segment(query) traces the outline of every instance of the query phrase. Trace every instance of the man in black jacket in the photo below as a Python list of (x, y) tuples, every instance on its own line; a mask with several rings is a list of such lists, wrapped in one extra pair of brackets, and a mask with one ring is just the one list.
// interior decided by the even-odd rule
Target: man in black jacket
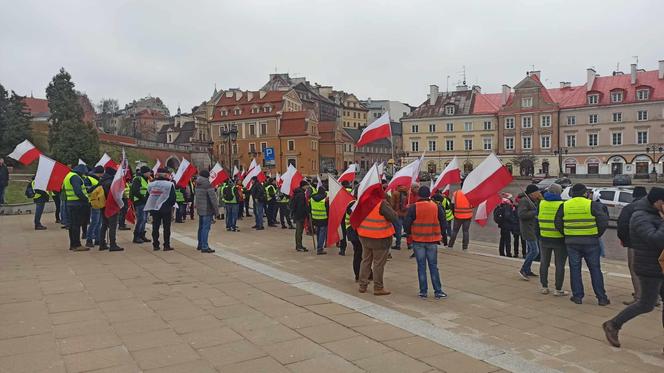
[(308, 209), (305, 192), (306, 185), (308, 185), (306, 181), (301, 181), (300, 186), (294, 190), (294, 195), (290, 202), (290, 210), (293, 221), (294, 220), (296, 229), (295, 234), (295, 239), (296, 251), (303, 252), (309, 251), (302, 245), (302, 240), (304, 228), (304, 223), (308, 216)]
[(258, 179), (255, 175), (252, 179), (251, 196), (254, 202), (255, 225), (251, 228), (255, 228), (257, 230), (264, 230), (263, 220), (264, 214), (264, 210), (266, 202), (266, 194), (265, 189)]
[[(100, 237), (100, 241), (99, 250), (122, 251), (125, 249), (118, 246), (116, 240), (116, 236), (118, 225), (118, 213), (115, 214), (109, 217), (106, 216), (106, 210), (104, 207), (101, 211), (101, 225), (99, 237)], [(99, 183), (103, 189), (107, 198), (110, 193), (111, 184), (116, 173), (116, 169), (112, 167), (106, 167), (105, 172), (100, 178)], [(109, 240), (107, 242), (107, 231)], [(107, 243), (110, 242), (110, 249)]]
[(629, 223), (635, 208), (636, 202), (647, 195), (646, 187), (636, 186), (632, 192), (633, 202), (626, 206), (622, 209), (617, 222), (617, 235), (621, 242), (622, 246), (627, 248), (628, 252), (628, 266), (629, 268), (634, 291), (632, 300), (627, 301), (623, 301), (623, 304), (629, 305), (637, 301), (640, 296), (640, 291), (638, 277), (634, 271), (634, 249), (632, 248), (629, 233)]
[(147, 188), (152, 170), (146, 166), (142, 166), (139, 170), (140, 173), (133, 179), (130, 191), (130, 198), (132, 198), (134, 204), (136, 216), (136, 225), (135, 225), (133, 242), (139, 244), (146, 242), (151, 242), (151, 240), (146, 237), (145, 226), (147, 219), (147, 213), (144, 212), (144, 208), (148, 197)]

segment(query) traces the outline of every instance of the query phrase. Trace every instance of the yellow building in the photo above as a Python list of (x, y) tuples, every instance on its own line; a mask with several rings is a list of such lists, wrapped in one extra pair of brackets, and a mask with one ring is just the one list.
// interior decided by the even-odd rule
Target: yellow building
[(330, 91), (329, 98), (341, 106), (341, 123), (343, 128), (363, 128), (368, 124), (367, 121), (369, 111), (358, 99), (354, 94), (350, 94), (342, 91)]

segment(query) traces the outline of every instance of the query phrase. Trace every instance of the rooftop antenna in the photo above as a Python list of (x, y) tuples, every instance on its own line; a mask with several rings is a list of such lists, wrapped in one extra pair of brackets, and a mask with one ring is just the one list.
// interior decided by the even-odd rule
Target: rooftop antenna
[(616, 67), (616, 72), (619, 72), (620, 70), (620, 64), (618, 61)]
[(638, 66), (639, 61), (639, 57), (637, 56), (632, 56), (632, 58), (634, 58), (637, 65)]
[(535, 66), (533, 63), (531, 66), (531, 71), (535, 71)]
[(450, 75), (447, 75), (446, 78), (446, 95), (450, 94), (449, 93), (449, 81)]
[(466, 70), (465, 65), (462, 66), (463, 76), (463, 85), (466, 85)]

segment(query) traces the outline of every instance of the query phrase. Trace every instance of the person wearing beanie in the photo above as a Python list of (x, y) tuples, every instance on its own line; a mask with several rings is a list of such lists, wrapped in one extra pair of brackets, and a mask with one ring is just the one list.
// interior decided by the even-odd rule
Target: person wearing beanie
[(163, 247), (163, 251), (174, 250), (170, 244), (172, 210), (176, 202), (175, 185), (171, 178), (171, 173), (166, 168), (159, 168), (157, 172), (156, 178), (148, 184), (147, 190), (148, 198), (143, 209), (147, 215), (148, 211), (152, 218), (152, 244), (154, 252), (160, 250), (159, 233), (159, 229), (163, 224), (163, 236), (164, 242)]
[(150, 181), (149, 179), (152, 171), (148, 166), (142, 166), (133, 180), (130, 190), (130, 198), (132, 198), (134, 204), (136, 215), (136, 222), (134, 230), (134, 234), (133, 243), (141, 244), (145, 242), (151, 242), (151, 240), (146, 237), (145, 226), (147, 219), (147, 214), (144, 210), (148, 197), (148, 193), (147, 189)]
[(520, 232), (527, 246), (522, 249), (527, 250), (524, 262), (519, 272), (522, 279), (528, 281), (530, 277), (538, 277), (531, 269), (532, 263), (539, 254), (539, 248), (537, 222), (538, 210), (539, 204), (542, 199), (542, 195), (537, 186), (533, 184), (529, 184), (526, 188), (525, 192), (519, 195), (520, 197), (517, 209), (517, 213), (519, 220)]
[(563, 235), (569, 258), (570, 274), (572, 293), (571, 301), (580, 305), (584, 296), (584, 290), (581, 272), (581, 263), (584, 259), (589, 269), (593, 289), (600, 306), (611, 304), (605, 290), (603, 275), (601, 271), (600, 256), (600, 238), (607, 229), (609, 218), (601, 202), (591, 200), (588, 196), (588, 191), (585, 185), (579, 183), (572, 186), (570, 190), (571, 199), (564, 202), (557, 211), (554, 223), (557, 230)]
[[(209, 247), (208, 239), (213, 217), (219, 214), (218, 199), (216, 193), (209, 180), (209, 172), (203, 169), (196, 180), (195, 196), (194, 200), (196, 209), (199, 215), (198, 238), (198, 243), (197, 248), (203, 253), (212, 253), (215, 251)], [(232, 217), (226, 216), (227, 221)]]
[[(105, 213), (105, 208), (102, 208), (100, 212), (101, 220), (101, 224), (99, 236), (99, 250), (102, 251), (106, 250), (113, 251), (122, 251), (125, 249), (117, 245), (116, 238), (118, 223), (118, 213), (107, 217)], [(103, 174), (100, 179), (99, 182), (107, 197), (109, 195), (111, 186), (115, 175), (117, 171), (112, 167), (106, 167)], [(110, 243), (110, 247), (109, 247), (108, 243)]]
[(418, 201), (409, 206), (404, 221), (404, 227), (406, 234), (410, 237), (417, 264), (419, 287), (419, 296), (426, 299), (428, 295), (426, 268), (428, 264), (432, 284), (434, 289), (434, 295), (436, 299), (446, 298), (447, 294), (443, 291), (437, 264), (437, 253), (440, 242), (447, 223), (445, 213), (442, 207), (438, 204), (429, 199), (430, 189), (426, 186), (421, 186), (418, 191)]
[(553, 253), (555, 256), (555, 289), (553, 293), (554, 296), (566, 296), (568, 293), (562, 289), (565, 273), (565, 264), (568, 257), (563, 235), (555, 229), (555, 216), (559, 208), (563, 203), (561, 196), (562, 188), (559, 184), (554, 183), (548, 187), (544, 194), (539, 206), (537, 221), (541, 248), (540, 274), (541, 294), (549, 294), (548, 281), (548, 271), (551, 259)]
[[(99, 237), (101, 225), (101, 208), (93, 208), (91, 204), (90, 217), (90, 222), (87, 229), (86, 236), (86, 242), (85, 246), (89, 248), (99, 245), (100, 241)], [(104, 172), (104, 168), (101, 166), (96, 166), (88, 177), (89, 185), (87, 188), (88, 195), (92, 197), (95, 190), (100, 187), (100, 180)], [(107, 196), (104, 192), (103, 197)]]
[(635, 251), (632, 247), (629, 233), (630, 225), (630, 220), (633, 214), (637, 202), (648, 194), (645, 187), (641, 186), (637, 186), (633, 188), (632, 198), (632, 202), (623, 208), (621, 211), (617, 221), (617, 235), (623, 247), (627, 248), (627, 257), (633, 289), (633, 298), (627, 301), (623, 301), (623, 304), (629, 305), (637, 301), (640, 297), (640, 288), (639, 281), (634, 269), (634, 257)]
[[(621, 346), (618, 336), (620, 330), (625, 323), (639, 315), (652, 311), (657, 303), (660, 297), (664, 297), (664, 266), (659, 261), (664, 249), (664, 188), (658, 187), (653, 187), (645, 198), (639, 199), (635, 204), (634, 211), (630, 220), (630, 245), (635, 250), (634, 259), (634, 268), (640, 284), (640, 295), (637, 301), (627, 307), (612, 319), (603, 323), (603, 328), (607, 339), (612, 346), (617, 347)], [(664, 310), (661, 318), (664, 320)]]

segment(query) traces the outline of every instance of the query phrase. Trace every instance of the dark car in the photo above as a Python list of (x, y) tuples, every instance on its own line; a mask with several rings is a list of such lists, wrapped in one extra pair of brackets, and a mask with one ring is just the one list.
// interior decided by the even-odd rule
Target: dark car
[(613, 186), (628, 186), (632, 184), (630, 175), (618, 174), (613, 177)]
[(564, 177), (562, 178), (551, 178), (545, 179), (536, 184), (539, 189), (543, 191), (547, 189), (548, 187), (554, 183), (558, 184), (565, 188), (571, 185), (572, 181), (568, 178)]

